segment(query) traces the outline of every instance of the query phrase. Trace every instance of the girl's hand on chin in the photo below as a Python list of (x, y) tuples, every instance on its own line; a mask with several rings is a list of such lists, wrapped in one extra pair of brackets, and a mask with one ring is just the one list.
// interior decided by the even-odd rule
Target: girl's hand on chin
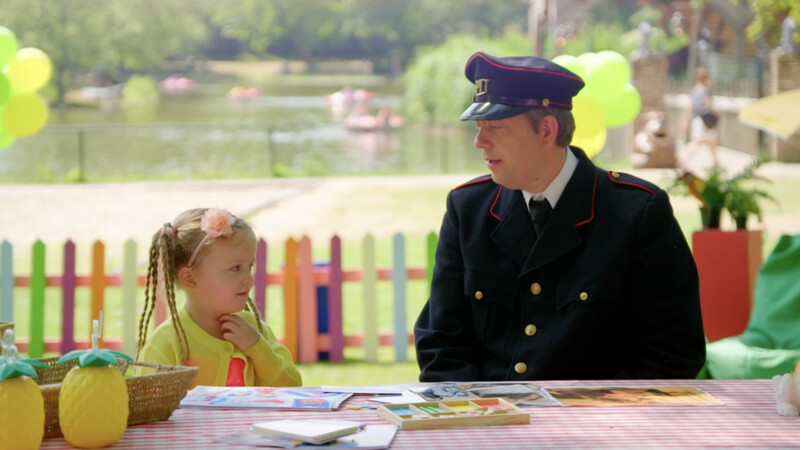
[(256, 344), (259, 339), (259, 334), (257, 330), (241, 317), (231, 314), (222, 314), (219, 318), (223, 339), (233, 343), (241, 350), (246, 350)]

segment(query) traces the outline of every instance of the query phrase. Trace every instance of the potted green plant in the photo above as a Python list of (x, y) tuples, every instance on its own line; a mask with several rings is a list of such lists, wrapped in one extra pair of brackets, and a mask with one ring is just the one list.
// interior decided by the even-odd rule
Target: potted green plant
[(688, 192), (701, 201), (701, 216), (704, 229), (710, 229), (719, 228), (721, 213), (723, 209), (727, 209), (736, 223), (738, 229), (745, 229), (748, 216), (755, 215), (761, 220), (763, 219), (759, 200), (764, 199), (775, 200), (767, 192), (750, 186), (753, 180), (770, 181), (756, 174), (756, 169), (766, 162), (768, 158), (758, 158), (733, 177), (727, 178), (724, 170), (718, 166), (713, 166), (710, 170), (707, 178), (702, 179), (689, 172), (679, 174), (673, 188), (680, 186), (688, 187)]
[(760, 200), (769, 200), (777, 202), (770, 194), (760, 189), (752, 187), (751, 180), (765, 181), (769, 180), (756, 174), (755, 169), (759, 167), (766, 159), (759, 158), (747, 167), (740, 173), (728, 181), (727, 191), (725, 197), (724, 206), (728, 211), (736, 224), (737, 229), (746, 229), (747, 221), (750, 215), (755, 215), (761, 222), (763, 218)]

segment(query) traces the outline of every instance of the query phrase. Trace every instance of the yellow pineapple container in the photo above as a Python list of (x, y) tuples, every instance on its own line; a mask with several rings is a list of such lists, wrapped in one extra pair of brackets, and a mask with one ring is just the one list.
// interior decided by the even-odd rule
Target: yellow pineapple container
[[(63, 437), (72, 445), (86, 448), (109, 445), (121, 437), (126, 427), (168, 419), (188, 390), (199, 368), (193, 367), (164, 365), (133, 361), (121, 352), (97, 348), (100, 327), (97, 323), (92, 334), (92, 349), (73, 351), (59, 358), (45, 358), (37, 360), (50, 369), (37, 369), (39, 389), (43, 397), (45, 414), (44, 439)], [(102, 418), (96, 420), (93, 427), (85, 426), (76, 419), (75, 410), (90, 412), (95, 406), (103, 411)], [(79, 393), (85, 390), (90, 392), (86, 395), (96, 400), (84, 400)], [(98, 405), (96, 397), (102, 398), (102, 406)]]
[(14, 331), (8, 328), (2, 334), (2, 352), (0, 356), (0, 450), (16, 450), (37, 449), (41, 444), (44, 432), (45, 414), (43, 397), (36, 382), (32, 379), (38, 377), (34, 367), (46, 368), (48, 366), (36, 360), (19, 357), (14, 341)]
[(58, 411), (60, 427), (66, 441), (75, 447), (88, 448), (104, 447), (115, 443), (121, 438), (127, 427), (129, 397), (123, 375), (115, 368), (118, 359), (132, 359), (121, 352), (99, 348), (99, 343), (101, 326), (99, 320), (93, 320), (92, 348), (88, 350), (73, 350), (57, 360), (59, 364), (69, 361), (77, 360), (78, 364), (67, 373), (61, 384)]

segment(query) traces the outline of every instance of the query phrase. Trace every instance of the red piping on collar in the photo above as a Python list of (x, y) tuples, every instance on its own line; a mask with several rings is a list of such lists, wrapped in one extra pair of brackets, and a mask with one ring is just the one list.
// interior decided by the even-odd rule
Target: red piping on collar
[(491, 179), (491, 175), (486, 175), (485, 177), (472, 180), (455, 187), (453, 190), (457, 190), (462, 188), (465, 187), (480, 183), (485, 182)]
[(626, 182), (618, 180), (611, 176), (611, 172), (607, 172), (609, 179), (613, 182), (617, 184), (621, 184), (640, 188), (650, 193), (650, 194), (654, 194), (654, 190), (640, 184), (638, 184), (630, 182)]
[(584, 221), (577, 223), (575, 227), (580, 226), (590, 222), (593, 220), (595, 212), (595, 205), (597, 188), (598, 182), (598, 178), (599, 178), (597, 173), (595, 173), (595, 179), (593, 187), (592, 198), (592, 203), (591, 214), (589, 218)]
[(490, 214), (499, 221), (501, 222), (504, 220), (496, 214), (495, 215), (494, 208), (498, 201), (502, 192), (503, 188), (503, 186), (499, 186), (499, 188), (496, 197), (493, 202), (490, 208)]

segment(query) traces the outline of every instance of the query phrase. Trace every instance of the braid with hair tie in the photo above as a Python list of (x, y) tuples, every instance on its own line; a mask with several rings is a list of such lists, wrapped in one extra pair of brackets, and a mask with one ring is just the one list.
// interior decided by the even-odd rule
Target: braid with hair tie
[(169, 223), (165, 223), (163, 227), (153, 236), (149, 254), (149, 262), (146, 276), (145, 293), (145, 305), (139, 323), (139, 337), (136, 356), (138, 360), (141, 351), (146, 343), (149, 325), (159, 297), (160, 288), (163, 288), (163, 300), (168, 307), (175, 331), (180, 343), (182, 360), (187, 362), (189, 353), (188, 342), (185, 332), (178, 318), (175, 299), (174, 282), (174, 260), (176, 249), (174, 237), (178, 230)]
[(266, 336), (265, 335), (261, 319), (260, 314), (254, 303), (252, 299), (248, 296), (246, 301), (245, 310), (251, 311), (255, 317), (257, 325), (259, 332), (262, 336)]

